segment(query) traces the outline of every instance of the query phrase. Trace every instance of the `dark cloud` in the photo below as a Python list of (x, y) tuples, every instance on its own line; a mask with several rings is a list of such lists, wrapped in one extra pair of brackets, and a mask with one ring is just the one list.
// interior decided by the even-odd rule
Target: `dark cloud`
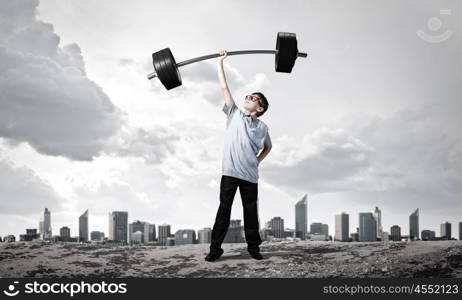
[(283, 140), (274, 142), (276, 147), (283, 147), (278, 151), (282, 159), (274, 163), (268, 162), (268, 165), (262, 164), (262, 169), (261, 173), (264, 179), (278, 186), (284, 186), (301, 190), (306, 190), (312, 193), (327, 192), (342, 190), (351, 190), (355, 175), (359, 175), (370, 167), (371, 163), (371, 149), (361, 141), (343, 130), (333, 130), (326, 128), (322, 128), (313, 133), (311, 136), (307, 136), (303, 141), (294, 141), (288, 142)]
[(20, 167), (7, 160), (0, 159), (0, 210), (1, 214), (24, 215), (34, 214), (46, 207), (52, 210), (61, 209), (60, 205), (63, 199), (55, 192), (51, 186), (38, 177), (36, 173), (27, 167)]
[(42, 154), (59, 155), (78, 160), (90, 160), (104, 148), (107, 138), (113, 135), (124, 122), (124, 115), (110, 100), (101, 87), (86, 77), (84, 62), (79, 45), (73, 44), (60, 47), (60, 38), (54, 31), (52, 25), (36, 19), (36, 9), (39, 2), (30, 0), (24, 1), (7, 0), (2, 2), (2, 9), (0, 15), (0, 94), (0, 136), (12, 142), (27, 142)]

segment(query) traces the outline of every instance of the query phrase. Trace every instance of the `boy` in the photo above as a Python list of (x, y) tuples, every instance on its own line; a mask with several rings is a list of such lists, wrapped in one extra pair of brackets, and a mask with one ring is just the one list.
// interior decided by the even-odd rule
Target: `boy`
[(224, 252), (221, 246), (229, 226), (232, 204), (238, 186), (241, 195), (244, 213), (244, 219), (245, 239), (248, 245), (247, 250), (253, 258), (259, 260), (263, 258), (260, 253), (259, 246), (262, 242), (259, 233), (258, 206), (258, 165), (268, 155), (272, 146), (267, 125), (257, 118), (267, 111), (269, 105), (265, 96), (258, 92), (246, 96), (243, 105), (243, 111), (236, 106), (229, 90), (226, 80), (223, 67), (223, 61), (227, 56), (227, 52), (223, 50), (218, 60), (218, 74), (225, 102), (223, 110), (227, 116), (227, 120), (222, 167), (223, 172), (220, 185), (220, 202), (212, 232), (210, 249), (210, 253), (204, 259), (208, 261), (216, 261)]

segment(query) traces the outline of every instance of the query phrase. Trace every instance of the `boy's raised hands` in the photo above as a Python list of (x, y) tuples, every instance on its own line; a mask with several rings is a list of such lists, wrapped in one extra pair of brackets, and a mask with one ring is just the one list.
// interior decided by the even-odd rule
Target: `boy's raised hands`
[(217, 59), (219, 60), (217, 61), (222, 62), (227, 56), (228, 55), (226, 50), (222, 50), (219, 52), (221, 56)]

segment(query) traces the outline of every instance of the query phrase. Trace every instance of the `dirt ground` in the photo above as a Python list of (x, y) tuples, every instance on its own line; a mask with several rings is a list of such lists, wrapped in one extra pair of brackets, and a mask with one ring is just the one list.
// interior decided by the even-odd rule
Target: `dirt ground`
[(208, 244), (185, 245), (168, 247), (140, 246), (119, 246), (65, 243), (61, 244), (50, 244), (39, 242), (0, 243), (0, 277), (6, 278), (13, 277), (110, 277), (114, 278), (127, 277), (276, 277), (292, 278), (303, 277), (462, 277), (462, 241), (432, 241), (373, 243), (357, 243), (295, 241), (265, 242), (261, 245), (261, 252), (265, 259), (258, 261), (251, 258), (246, 251), (246, 244), (222, 244), (225, 252), (221, 258), (214, 262), (208, 262), (203, 259), (208, 252)]

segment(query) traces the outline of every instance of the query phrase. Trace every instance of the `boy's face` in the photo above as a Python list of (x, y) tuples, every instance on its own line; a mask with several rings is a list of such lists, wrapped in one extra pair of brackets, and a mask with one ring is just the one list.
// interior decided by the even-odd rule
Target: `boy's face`
[(247, 110), (251, 113), (256, 112), (260, 112), (264, 111), (260, 104), (261, 99), (260, 98), (258, 95), (250, 94), (251, 95), (247, 95), (244, 99), (243, 106), (243, 108)]

